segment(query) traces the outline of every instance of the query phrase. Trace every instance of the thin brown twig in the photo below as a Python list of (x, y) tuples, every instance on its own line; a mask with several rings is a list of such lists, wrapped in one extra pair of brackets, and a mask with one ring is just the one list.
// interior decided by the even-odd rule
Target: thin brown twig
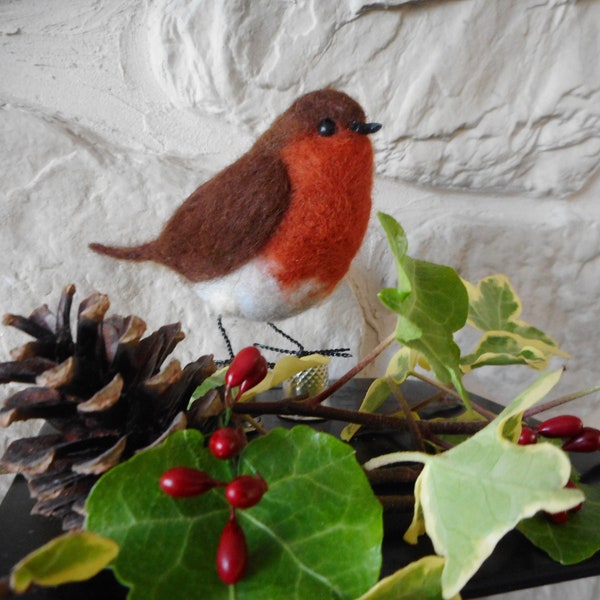
[(600, 391), (600, 385), (599, 385), (566, 395), (554, 400), (532, 407), (523, 413), (525, 419), (540, 413), (557, 407), (590, 394)]
[(415, 497), (412, 495), (378, 495), (377, 498), (382, 505), (384, 510), (392, 510), (406, 512), (414, 509)]
[(357, 375), (361, 371), (374, 361), (391, 343), (395, 341), (395, 335), (391, 334), (381, 342), (368, 354), (362, 359), (351, 369), (322, 392), (311, 398), (307, 401), (314, 406), (320, 404), (332, 395)]
[(365, 472), (370, 484), (375, 485), (389, 483), (410, 483), (415, 481), (422, 470), (422, 465), (411, 467), (403, 465), (398, 465), (377, 469)]
[(425, 446), (422, 434), (416, 424), (416, 420), (407, 401), (398, 384), (389, 376), (386, 381), (392, 393), (400, 405), (407, 421), (409, 430), (415, 446), (415, 450), (425, 451)]
[(242, 414), (241, 417), (245, 421), (250, 425), (257, 431), (262, 435), (267, 435), (268, 431), (262, 426), (258, 420), (246, 414)]
[(445, 392), (443, 390), (439, 390), (434, 394), (426, 398), (411, 405), (411, 410), (416, 412), (424, 408), (429, 404), (442, 398), (445, 396)]
[[(449, 387), (445, 386), (439, 382), (420, 373), (415, 371), (411, 371), (411, 375), (423, 381), (460, 400), (463, 401), (459, 393), (455, 390)], [(472, 407), (475, 411), (489, 420), (493, 420), (497, 415), (479, 405), (471, 400)]]
[[(374, 429), (383, 430), (408, 431), (408, 424), (405, 418), (386, 414), (362, 412), (317, 404), (313, 406), (306, 402), (288, 399), (278, 401), (262, 402), (247, 402), (240, 404), (235, 404), (232, 408), (233, 412), (252, 415), (277, 414), (320, 417), (324, 419), (341, 421), (365, 425)], [(448, 420), (425, 421), (416, 421), (417, 426), (426, 437), (431, 433), (437, 433), (472, 434), (482, 429), (487, 423), (482, 421), (459, 422)]]
[(432, 443), (446, 450), (449, 450), (456, 446), (444, 440), (433, 434), (430, 434), (429, 439)]
[(10, 582), (9, 577), (2, 577), (0, 580), (0, 598), (12, 598), (16, 595), (10, 586)]

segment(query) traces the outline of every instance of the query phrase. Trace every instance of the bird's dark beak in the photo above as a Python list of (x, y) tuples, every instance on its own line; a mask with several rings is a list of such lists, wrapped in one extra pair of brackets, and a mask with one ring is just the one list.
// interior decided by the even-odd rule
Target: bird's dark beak
[(380, 130), (382, 126), (380, 123), (367, 123), (356, 121), (351, 121), (349, 128), (355, 132), (364, 135), (368, 135), (376, 132)]

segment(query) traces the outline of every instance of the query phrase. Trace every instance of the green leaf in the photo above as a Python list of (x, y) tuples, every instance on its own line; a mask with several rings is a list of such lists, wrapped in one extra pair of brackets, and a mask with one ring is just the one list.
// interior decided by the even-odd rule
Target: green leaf
[[(257, 385), (244, 393), (241, 398), (241, 401), (247, 401), (259, 394), (280, 385), (285, 380), (302, 371), (318, 366), (329, 363), (330, 359), (324, 356), (317, 354), (313, 354), (302, 357), (286, 356), (278, 360), (273, 369), (269, 371), (266, 377)], [(194, 392), (190, 404), (196, 399), (202, 397), (211, 390), (225, 385), (225, 379), (228, 367), (224, 367), (205, 379), (202, 383)]]
[(410, 258), (406, 253), (407, 245), (406, 237), (401, 227), (391, 216), (379, 213), (379, 218), (385, 232), (397, 265), (398, 275), (398, 289), (383, 289), (378, 296), (383, 304), (397, 314), (396, 337), (398, 341), (423, 354), (440, 381), (445, 384), (453, 383), (467, 405), (469, 405), (468, 395), (462, 383), (460, 365), (460, 350), (454, 341), (453, 334), (465, 325), (468, 313), (468, 296), (464, 284), (453, 268)]
[(503, 275), (494, 275), (482, 279), (476, 286), (464, 281), (470, 300), (468, 321), (470, 325), (485, 332), (477, 347), (473, 352), (462, 358), (461, 363), (464, 373), (478, 367), (490, 365), (523, 364), (538, 370), (547, 368), (550, 358), (555, 355), (566, 357), (570, 356), (562, 351), (554, 339), (540, 330), (519, 319), (522, 309), (521, 302), (507, 277)]
[(204, 380), (195, 390), (190, 401), (190, 406), (194, 400), (202, 397), (211, 390), (221, 387), (225, 385), (225, 378), (228, 367), (223, 367)]
[(458, 593), (491, 553), (499, 540), (523, 519), (532, 516), (540, 510), (558, 512), (576, 506), (583, 498), (581, 492), (564, 488), (571, 471), (570, 461), (563, 451), (548, 443), (525, 446), (515, 444), (523, 412), (548, 393), (557, 382), (561, 373), (557, 371), (542, 376), (498, 415), (488, 426), (458, 446), (440, 455), (432, 456), (416, 452), (398, 453), (369, 461), (364, 467), (369, 469), (400, 461), (417, 461), (426, 464), (415, 485), (415, 510), (412, 523), (404, 538), (412, 544), (425, 531), (432, 540), (436, 553), (446, 558), (442, 579), (443, 597), (449, 598)]
[[(393, 379), (395, 383), (399, 385), (404, 382), (414, 369), (419, 355), (408, 347), (402, 347), (392, 358), (389, 363), (384, 377), (375, 379), (369, 387), (359, 408), (359, 412), (374, 413), (380, 408), (389, 396), (391, 392), (387, 379), (389, 378)], [(358, 431), (362, 426), (351, 422), (342, 431), (340, 435), (341, 439), (348, 442)]]
[[(438, 600), (442, 599), (441, 576), (445, 560), (441, 557), (430, 555), (413, 562), (377, 583), (371, 590), (357, 600)], [(456, 594), (451, 600), (460, 600), (460, 595)]]
[[(378, 378), (371, 383), (359, 408), (359, 412), (373, 413), (377, 411), (390, 395), (390, 389), (388, 384), (386, 378)], [(360, 430), (361, 425), (356, 423), (350, 423), (344, 427), (340, 435), (341, 439), (345, 441), (350, 441), (355, 434)]]
[(386, 368), (385, 377), (391, 377), (397, 385), (402, 384), (414, 370), (420, 355), (413, 350), (407, 347), (402, 347), (390, 360)]
[(543, 550), (554, 560), (564, 565), (575, 564), (592, 556), (600, 550), (600, 486), (594, 486), (579, 484), (580, 489), (584, 492), (586, 499), (581, 510), (570, 515), (566, 523), (560, 524), (551, 523), (544, 515), (539, 515), (523, 521), (518, 525), (518, 529), (536, 546)]
[(461, 358), (461, 364), (466, 372), (481, 366), (496, 366), (520, 364), (528, 366), (537, 370), (543, 370), (548, 366), (549, 354), (538, 345), (533, 345), (525, 338), (509, 332), (500, 332), (494, 331), (485, 333), (482, 337), (476, 350), (470, 354)]
[(29, 554), (13, 568), (10, 578), (10, 587), (17, 593), (25, 593), (33, 583), (40, 586), (55, 586), (67, 583), (86, 580), (94, 576), (111, 562), (117, 555), (119, 551), (118, 545), (111, 539), (89, 532), (81, 531), (67, 533), (56, 538)]
[(376, 582), (381, 564), (382, 509), (350, 447), (331, 436), (300, 425), (290, 430), (277, 429), (247, 445), (239, 460), (239, 473), (260, 472), (270, 487), (259, 504), (250, 509), (237, 511), (238, 520), (246, 534), (249, 550), (249, 566), (245, 577), (231, 589), (218, 579), (215, 568), (215, 555), (220, 534), (229, 516), (229, 509), (221, 487), (196, 498), (172, 499), (158, 490), (158, 479), (165, 470), (177, 465), (191, 466), (207, 471), (216, 479), (227, 481), (233, 478), (226, 461), (214, 460), (205, 448), (200, 432), (188, 430), (173, 434), (160, 446), (143, 452), (108, 472), (94, 487), (87, 504), (87, 528), (115, 539), (122, 547), (114, 566), (117, 577), (132, 588), (129, 599), (156, 600), (197, 597), (216, 599), (235, 598), (303, 599), (313, 597), (356, 598)]

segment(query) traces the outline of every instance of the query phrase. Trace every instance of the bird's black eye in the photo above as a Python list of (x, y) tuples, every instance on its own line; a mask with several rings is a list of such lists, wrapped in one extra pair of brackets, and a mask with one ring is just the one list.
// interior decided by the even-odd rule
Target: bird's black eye
[(328, 137), (333, 135), (336, 131), (336, 124), (331, 118), (327, 118), (320, 121), (317, 127), (318, 134), (321, 136)]

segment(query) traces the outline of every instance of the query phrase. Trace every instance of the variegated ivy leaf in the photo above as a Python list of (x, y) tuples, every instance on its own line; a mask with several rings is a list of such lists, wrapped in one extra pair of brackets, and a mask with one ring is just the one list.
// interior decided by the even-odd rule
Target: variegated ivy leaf
[[(411, 563), (387, 577), (381, 580), (368, 592), (357, 600), (438, 600), (442, 599), (441, 576), (445, 562), (443, 558), (435, 555), (429, 555)], [(460, 600), (460, 595), (456, 594), (451, 600)]]
[(490, 365), (524, 364), (539, 370), (547, 368), (550, 358), (554, 355), (568, 357), (553, 338), (519, 318), (522, 310), (521, 302), (507, 277), (503, 275), (495, 275), (484, 278), (476, 286), (464, 280), (469, 297), (469, 309), (468, 324), (485, 332), (476, 349), (471, 353), (461, 358), (461, 366), (464, 373), (481, 366)]
[(540, 511), (559, 512), (575, 506), (585, 498), (579, 490), (563, 489), (571, 472), (570, 460), (563, 451), (548, 443), (525, 446), (516, 444), (523, 412), (548, 393), (559, 380), (561, 372), (557, 371), (541, 377), (502, 411), (498, 417), (482, 430), (461, 444), (443, 454), (429, 455), (417, 452), (401, 452), (374, 459), (365, 464), (365, 468), (370, 469), (396, 462), (421, 462), (425, 465), (415, 485), (415, 507), (413, 521), (404, 538), (414, 544), (425, 531), (433, 542), (436, 553), (446, 559), (442, 576), (443, 598), (448, 599), (458, 593), (491, 553), (499, 540), (522, 520)]
[(379, 212), (378, 215), (396, 262), (398, 274), (397, 288), (388, 288), (381, 291), (378, 297), (385, 306), (397, 314), (396, 339), (403, 344), (423, 354), (439, 380), (445, 384), (452, 383), (469, 409), (470, 406), (468, 395), (462, 383), (460, 365), (460, 350), (453, 338), (453, 334), (465, 325), (468, 313), (468, 297), (465, 286), (454, 269), (449, 267), (411, 258), (406, 254), (407, 246), (406, 236), (400, 224), (391, 216)]
[(111, 539), (88, 531), (80, 531), (66, 533), (54, 539), (32, 552), (20, 561), (13, 569), (10, 576), (10, 588), (17, 593), (25, 593), (32, 584), (40, 586), (56, 586), (67, 583), (87, 580), (109, 565), (119, 552), (119, 545)]
[[(374, 380), (367, 391), (358, 412), (374, 413), (382, 406), (391, 393), (388, 378), (390, 378), (398, 385), (404, 382), (410, 374), (415, 368), (418, 358), (418, 353), (405, 346), (400, 349), (391, 359), (386, 370), (385, 376)], [(348, 442), (357, 432), (362, 425), (352, 423), (345, 426), (341, 433), (341, 439)]]

